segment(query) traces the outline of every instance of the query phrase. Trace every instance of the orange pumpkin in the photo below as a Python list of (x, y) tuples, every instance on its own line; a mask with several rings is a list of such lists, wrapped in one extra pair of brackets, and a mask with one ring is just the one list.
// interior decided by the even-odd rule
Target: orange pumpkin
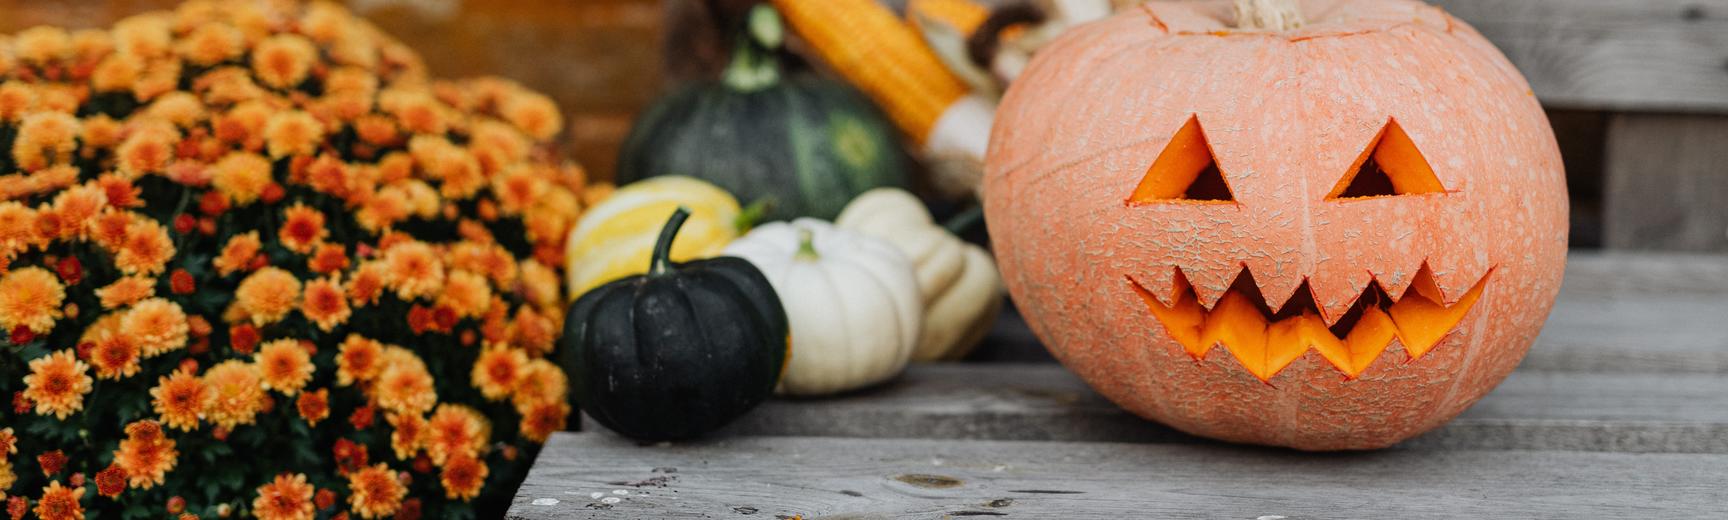
[[(993, 132), (983, 192), (991, 235), (1006, 284), (1036, 333), (1061, 361), (1116, 404), (1191, 433), (1227, 440), (1318, 450), (1380, 448), (1438, 427), (1480, 398), (1514, 369), (1538, 333), (1560, 285), (1567, 240), (1567, 202), (1561, 162), (1550, 126), (1524, 78), (1476, 30), (1436, 8), (1406, 0), (1259, 1), (1291, 12), (1214, 2), (1153, 2), (1070, 32), (1040, 53), (1003, 100)], [(1271, 20), (1272, 28), (1238, 27), (1237, 20)]]

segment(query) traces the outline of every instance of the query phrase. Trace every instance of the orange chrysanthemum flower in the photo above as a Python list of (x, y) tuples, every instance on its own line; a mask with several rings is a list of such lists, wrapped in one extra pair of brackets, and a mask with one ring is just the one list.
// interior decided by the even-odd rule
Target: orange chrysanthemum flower
[(205, 23), (192, 30), (179, 45), (177, 52), (191, 63), (203, 66), (215, 65), (229, 60), (239, 55), (244, 49), (243, 35), (231, 25), (219, 23)]
[[(16, 482), (17, 476), (11, 463), (4, 457), (0, 457), (0, 490), (10, 489), (12, 485)], [(24, 512), (22, 506), (10, 515), (14, 518), (22, 518)]]
[(518, 91), (504, 100), (500, 110), (505, 119), (533, 138), (540, 140), (548, 139), (557, 134), (562, 128), (561, 114), (556, 105), (549, 97), (538, 93)]
[(391, 413), (387, 416), (387, 420), (390, 424), (393, 430), (391, 437), (391, 446), (398, 460), (408, 460), (413, 458), (424, 445), (427, 421), (420, 415), (410, 413), (404, 414)]
[(263, 388), (277, 391), (292, 397), (311, 380), (315, 369), (309, 354), (297, 339), (279, 339), (263, 343), (255, 355), (254, 360), (263, 381)]
[(135, 217), (133, 213), (121, 210), (111, 209), (102, 212), (89, 224), (91, 240), (110, 251), (120, 249), (127, 236), (127, 232)]
[(384, 354), (385, 367), (374, 382), (374, 400), (382, 408), (389, 411), (407, 413), (426, 413), (438, 402), (433, 379), (422, 361), (410, 352), (399, 347), (387, 348)]
[(155, 282), (148, 278), (140, 276), (127, 276), (119, 279), (107, 286), (96, 290), (99, 301), (104, 308), (114, 309), (135, 303), (154, 296)]
[(286, 248), (297, 253), (309, 254), (316, 245), (327, 237), (329, 233), (326, 227), (324, 214), (301, 203), (297, 203), (284, 210), (284, 222), (278, 233), (278, 240)]
[(111, 464), (96, 474), (94, 479), (96, 483), (99, 494), (110, 498), (116, 498), (124, 491), (128, 484), (128, 476), (123, 468), (115, 464)]
[(515, 259), (501, 246), (494, 244), (483, 244), (464, 241), (451, 249), (452, 267), (482, 274), (489, 278), (495, 286), (502, 288), (509, 287), (516, 281), (517, 267)]
[(190, 328), (187, 316), (178, 304), (162, 298), (151, 298), (136, 303), (125, 315), (120, 324), (120, 331), (139, 346), (144, 357), (148, 358), (184, 347), (187, 341)]
[(519, 427), (520, 435), (525, 439), (538, 443), (544, 443), (553, 432), (564, 430), (571, 408), (566, 402), (550, 402), (531, 405), (527, 410), (523, 411)]
[(167, 262), (176, 254), (176, 248), (165, 227), (151, 218), (137, 218), (127, 226), (125, 238), (115, 255), (114, 263), (123, 273), (153, 275), (164, 271)]
[(344, 245), (331, 243), (322, 243), (315, 250), (313, 254), (307, 261), (308, 269), (314, 272), (322, 274), (335, 274), (346, 269), (351, 264)]
[(197, 428), (202, 414), (214, 405), (215, 394), (209, 386), (191, 370), (181, 369), (168, 376), (161, 377), (157, 386), (150, 390), (154, 410), (164, 425), (184, 431), (190, 431)]
[(273, 481), (258, 488), (256, 497), (252, 503), (253, 514), (260, 520), (312, 520), (316, 512), (312, 500), (315, 490), (304, 474), (280, 474)]
[(472, 384), (479, 389), (484, 397), (491, 400), (499, 400), (508, 396), (516, 387), (521, 376), (529, 362), (528, 358), (524, 352), (510, 347), (504, 344), (489, 344), (476, 359), (471, 376)]
[(310, 425), (315, 426), (320, 422), (328, 417), (330, 413), (327, 389), (321, 388), (315, 391), (302, 392), (296, 402), (297, 410), (302, 418), (306, 420)]
[(425, 446), (428, 455), (435, 464), (443, 465), (449, 458), (456, 456), (477, 456), (490, 436), (490, 425), (480, 413), (467, 406), (446, 403), (438, 405), (437, 409), (427, 421), (427, 430)]
[(395, 471), (391, 470), (382, 462), (359, 470), (350, 474), (348, 483), (350, 491), (348, 501), (353, 511), (363, 518), (379, 518), (392, 515), (401, 509), (402, 502), (407, 493), (407, 489), (400, 481)]
[(295, 155), (313, 155), (323, 140), (325, 130), (322, 124), (311, 115), (303, 111), (290, 110), (273, 113), (269, 117), (264, 128), (264, 138), (270, 157), (279, 158)]
[(509, 328), (509, 333), (513, 343), (531, 352), (542, 354), (550, 354), (558, 334), (556, 327), (550, 318), (542, 315), (529, 306), (524, 306), (519, 308)]
[(52, 165), (66, 163), (77, 146), (76, 138), (80, 132), (79, 120), (71, 115), (57, 112), (35, 112), (23, 117), (12, 145), (12, 156), (18, 168), (27, 171), (36, 171)]
[(251, 62), (255, 76), (268, 86), (280, 89), (284, 89), (298, 86), (306, 77), (318, 55), (316, 48), (303, 37), (291, 34), (279, 34), (259, 42), (253, 50)]
[(180, 128), (189, 128), (207, 119), (208, 112), (202, 101), (193, 93), (181, 91), (167, 93), (159, 97), (143, 110), (145, 116), (154, 118), (169, 122)]
[(450, 458), (444, 465), (441, 473), (440, 480), (445, 489), (447, 498), (469, 501), (478, 495), (489, 473), (489, 469), (487, 465), (476, 457), (467, 455), (458, 455)]
[(143, 357), (139, 343), (132, 337), (122, 332), (122, 322), (126, 313), (111, 313), (92, 323), (85, 331), (80, 340), (81, 344), (89, 345), (88, 359), (95, 369), (97, 377), (104, 379), (118, 379), (134, 375), (140, 368), (140, 361)]
[(445, 283), (445, 273), (443, 264), (435, 250), (429, 245), (415, 240), (394, 245), (387, 250), (383, 258), (386, 284), (394, 290), (398, 297), (404, 300), (412, 300), (418, 297), (427, 297), (437, 294)]
[(353, 272), (347, 284), (347, 293), (353, 302), (355, 306), (365, 306), (375, 303), (382, 294), (387, 279), (387, 265), (381, 262), (366, 262)]
[(559, 291), (560, 285), (559, 275), (551, 268), (535, 260), (529, 259), (522, 261), (519, 265), (519, 273), (522, 281), (519, 285), (522, 289), (527, 300), (537, 306), (544, 308), (555, 308), (562, 305), (562, 296)]
[(301, 309), (302, 314), (322, 330), (327, 332), (348, 319), (351, 313), (342, 285), (335, 277), (330, 277), (309, 281), (305, 286)]
[(518, 215), (525, 211), (537, 200), (544, 196), (550, 189), (550, 183), (546, 176), (534, 171), (528, 165), (520, 165), (505, 170), (492, 180), (492, 191), (498, 198), (500, 207), (505, 215)]
[(54, 481), (44, 488), (33, 512), (42, 520), (82, 520), (84, 516), (84, 510), (80, 501), (86, 489), (82, 486), (70, 488), (64, 487), (58, 481)]
[(212, 423), (227, 429), (243, 424), (251, 424), (265, 405), (266, 395), (263, 386), (263, 381), (259, 371), (253, 364), (237, 360), (227, 360), (209, 369), (203, 376), (204, 384), (211, 389), (212, 397), (204, 416)]
[(62, 227), (62, 238), (73, 236), (85, 237), (89, 221), (93, 220), (107, 204), (106, 194), (97, 185), (85, 184), (70, 188), (56, 196), (53, 203), (54, 210), (66, 225)]
[(213, 165), (212, 186), (220, 193), (239, 206), (244, 206), (258, 199), (273, 181), (271, 164), (269, 160), (258, 154), (246, 152), (234, 152), (225, 156)]
[(487, 281), (483, 276), (468, 271), (458, 270), (448, 274), (442, 293), (436, 302), (441, 306), (449, 307), (461, 317), (478, 317), (488, 310), (492, 300), (492, 293)]
[(383, 368), (383, 347), (379, 342), (354, 334), (349, 334), (340, 347), (337, 356), (337, 385), (342, 386), (349, 386), (357, 382), (367, 382), (377, 377)]
[(14, 269), (0, 277), (0, 326), (9, 331), (17, 327), (26, 327), (40, 335), (53, 329), (56, 321), (63, 316), (62, 308), (66, 295), (64, 286), (53, 273), (40, 267), (33, 266)]
[(40, 245), (38, 238), (37, 212), (21, 203), (13, 201), (0, 202), (0, 249), (12, 251), (21, 251), (31, 247)]
[(253, 273), (243, 280), (236, 289), (234, 294), (236, 305), (250, 317), (254, 323), (260, 326), (276, 322), (298, 307), (298, 302), (301, 291), (301, 282), (287, 271), (274, 267), (266, 267)]
[(114, 464), (120, 467), (126, 472), (131, 488), (149, 489), (164, 482), (167, 473), (177, 465), (178, 453), (175, 448), (176, 442), (164, 435), (160, 424), (152, 420), (142, 420), (128, 425), (125, 429), (128, 438), (121, 441), (114, 455)]
[(537, 405), (562, 401), (567, 394), (568, 380), (565, 374), (555, 365), (544, 359), (534, 359), (523, 370), (513, 395), (513, 402), (519, 411), (528, 410)]
[(248, 270), (262, 248), (262, 244), (257, 231), (250, 231), (245, 233), (237, 234), (230, 238), (219, 254), (212, 262), (219, 275), (226, 276), (239, 271)]
[[(0, 460), (5, 460), (9, 455), (17, 454), (17, 438), (14, 432), (14, 429), (10, 427), (0, 428)], [(0, 489), (5, 489), (5, 486), (0, 486)]]
[(31, 373), (22, 379), (26, 387), (22, 395), (35, 403), (35, 413), (39, 415), (52, 415), (62, 420), (72, 413), (82, 410), (84, 396), (92, 390), (92, 378), (87, 375), (89, 368), (84, 362), (78, 360), (71, 350), (61, 350), (31, 361), (29, 365)]
[(175, 149), (179, 143), (180, 137), (170, 124), (161, 121), (162, 125), (147, 125), (135, 129), (116, 149), (119, 171), (132, 177), (148, 173), (161, 172), (175, 156)]

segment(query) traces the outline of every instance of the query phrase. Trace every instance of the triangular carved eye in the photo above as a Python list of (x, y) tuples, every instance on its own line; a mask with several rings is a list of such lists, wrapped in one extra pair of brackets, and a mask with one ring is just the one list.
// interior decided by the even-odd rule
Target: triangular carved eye
[(1386, 196), (1445, 192), (1445, 190), (1430, 165), (1409, 137), (1394, 120), (1389, 120), (1387, 124), (1358, 158), (1350, 171), (1329, 194), (1327, 199), (1356, 199)]
[(1219, 169), (1197, 117), (1191, 117), (1175, 134), (1153, 163), (1128, 199), (1128, 204), (1144, 204), (1175, 201), (1207, 203), (1233, 203), (1234, 197)]

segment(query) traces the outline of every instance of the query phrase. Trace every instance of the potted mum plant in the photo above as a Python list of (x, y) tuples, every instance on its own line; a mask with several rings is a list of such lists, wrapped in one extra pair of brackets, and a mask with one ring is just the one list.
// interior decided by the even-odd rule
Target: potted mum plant
[(263, 519), (464, 517), (500, 514), (540, 443), (570, 420), (565, 374), (546, 358), (562, 325), (561, 268), (564, 236), (582, 208), (583, 173), (557, 159), (548, 143), (562, 128), (559, 113), (548, 98), (501, 79), (433, 80), (412, 51), (332, 4), (191, 2), (174, 11), (136, 15), (102, 31), (36, 27), (0, 40), (0, 337), (0, 518), (130, 518), (255, 516)]

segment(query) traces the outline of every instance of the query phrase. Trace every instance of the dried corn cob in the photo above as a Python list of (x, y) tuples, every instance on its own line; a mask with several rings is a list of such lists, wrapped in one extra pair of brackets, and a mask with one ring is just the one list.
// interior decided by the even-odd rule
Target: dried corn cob
[(921, 144), (925, 143), (937, 122), (954, 103), (968, 93), (966, 86), (946, 69), (915, 31), (875, 0), (773, 0), (774, 4), (793, 28), (815, 49), (828, 64), (875, 101), (901, 129)]

